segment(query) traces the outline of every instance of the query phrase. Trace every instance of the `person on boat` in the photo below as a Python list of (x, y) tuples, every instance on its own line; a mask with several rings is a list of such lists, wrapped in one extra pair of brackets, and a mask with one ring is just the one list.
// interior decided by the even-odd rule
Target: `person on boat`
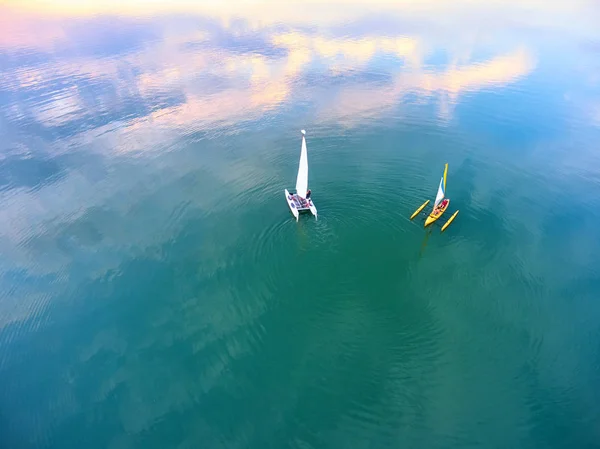
[(306, 195), (306, 200), (308, 201), (310, 198), (311, 194), (311, 190), (309, 189), (308, 188)]

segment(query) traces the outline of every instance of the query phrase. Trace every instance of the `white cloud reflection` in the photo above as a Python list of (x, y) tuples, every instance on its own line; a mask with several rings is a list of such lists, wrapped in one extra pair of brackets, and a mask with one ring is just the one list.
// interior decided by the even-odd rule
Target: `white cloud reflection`
[[(287, 103), (293, 104), (295, 97), (307, 98), (314, 102), (317, 115), (323, 120), (348, 123), (348, 116), (355, 122), (380, 114), (401, 102), (404, 96), (414, 94), (425, 99), (440, 99), (444, 105), (442, 113), (447, 115), (463, 92), (473, 92), (484, 89), (500, 88), (527, 76), (535, 67), (535, 59), (528, 50), (521, 48), (493, 57), (486, 61), (461, 64), (456, 63), (439, 68), (424, 65), (422, 61), (426, 56), (418, 39), (406, 37), (391, 38), (331, 39), (297, 33), (271, 36), (270, 42), (287, 50), (287, 56), (279, 61), (260, 54), (240, 55), (221, 51), (216, 55), (212, 50), (197, 55), (191, 60), (175, 69), (170, 66), (151, 74), (143, 74), (138, 79), (139, 92), (148, 97), (155, 91), (178, 83), (186, 98), (186, 103), (158, 110), (148, 116), (152, 123), (177, 127), (205, 128), (242, 120), (253, 120)], [(318, 98), (319, 89), (302, 78), (311, 72), (305, 69), (317, 61), (327, 67), (313, 75), (317, 79), (335, 77), (342, 80), (339, 86), (334, 87), (334, 94), (324, 102)], [(193, 88), (193, 80), (203, 71), (229, 82), (230, 86), (213, 93), (199, 92)], [(369, 63), (376, 55), (386, 55), (393, 58), (389, 67), (370, 69)], [(352, 76), (356, 74), (368, 77), (374, 72), (387, 77), (387, 81), (374, 83), (354, 81)]]
[[(115, 54), (87, 54), (85, 48), (48, 58), (41, 65), (29, 64), (5, 72), (4, 87), (17, 91), (51, 89), (61, 80), (72, 78), (84, 81), (87, 85), (61, 86), (53, 92), (53, 98), (30, 105), (28, 118), (46, 127), (67, 126), (89, 121), (89, 115), (105, 115), (109, 122), (121, 121), (124, 127), (119, 132), (146, 132), (148, 128), (200, 130), (229, 125), (241, 120), (254, 120), (285, 105), (292, 106), (297, 98), (311, 102), (320, 119), (350, 125), (378, 115), (400, 103), (406, 95), (413, 94), (426, 101), (435, 99), (440, 105), (440, 116), (450, 117), (454, 106), (463, 93), (505, 86), (527, 76), (535, 67), (535, 60), (530, 50), (517, 46), (485, 60), (465, 61), (463, 55), (471, 53), (472, 48), (457, 50), (428, 40), (427, 34), (401, 34), (380, 36), (362, 33), (340, 36), (324, 27), (314, 30), (289, 29), (281, 31), (270, 25), (279, 19), (269, 19), (270, 14), (284, 14), (297, 9), (297, 5), (281, 8), (255, 1), (251, 5), (236, 12), (245, 16), (241, 25), (228, 7), (218, 7), (222, 21), (202, 28), (202, 24), (175, 29), (166, 21), (149, 21), (150, 33), (161, 37), (139, 43), (137, 37), (124, 31), (114, 33), (123, 47), (131, 40), (131, 47)], [(42, 55), (54, 55), (64, 41), (76, 42), (81, 28), (60, 23), (79, 19), (40, 18), (36, 13), (11, 12), (17, 18), (6, 32), (0, 32), (0, 46), (19, 55), (25, 50)], [(325, 102), (316, 85), (330, 77), (337, 80)], [(435, 51), (448, 53), (452, 61), (448, 64), (424, 64)], [(78, 2), (59, 2), (53, 12), (82, 11)], [(384, 3), (386, 7), (402, 8), (421, 13), (423, 5), (416, 7), (410, 2)], [(127, 106), (131, 101), (143, 104), (146, 112), (130, 115)], [(254, 22), (257, 5), (262, 5), (258, 10), (269, 12), (258, 22)], [(43, 2), (23, 4), (34, 5), (42, 11), (50, 5)], [(40, 39), (31, 39), (34, 30), (44, 30)], [(207, 13), (215, 13), (214, 5), (203, 4)], [(362, 5), (355, 2), (348, 12), (354, 11)], [(368, 82), (373, 75), (384, 81)], [(82, 131), (93, 132), (93, 127), (85, 126)], [(126, 30), (131, 22), (125, 21), (122, 25)]]

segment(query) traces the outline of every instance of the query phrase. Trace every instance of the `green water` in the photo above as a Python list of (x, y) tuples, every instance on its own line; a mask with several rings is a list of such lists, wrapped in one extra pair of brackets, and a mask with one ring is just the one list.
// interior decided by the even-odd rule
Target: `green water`
[[(0, 40), (0, 153), (0, 448), (259, 448), (600, 448), (600, 284), (599, 267), (600, 17), (592, 4), (582, 1), (560, 7), (539, 3), (475, 6), (355, 5), (350, 9), (323, 6), (316, 18), (262, 4), (219, 17), (190, 6), (185, 15), (168, 10), (86, 15), (67, 10), (58, 14), (4, 9), (11, 32)], [(309, 185), (320, 216), (291, 217), (282, 190), (294, 188), (301, 142), (300, 129), (307, 129)], [(445, 233), (408, 218), (422, 202), (434, 198), (445, 162), (449, 164), (446, 194), (458, 216)]]

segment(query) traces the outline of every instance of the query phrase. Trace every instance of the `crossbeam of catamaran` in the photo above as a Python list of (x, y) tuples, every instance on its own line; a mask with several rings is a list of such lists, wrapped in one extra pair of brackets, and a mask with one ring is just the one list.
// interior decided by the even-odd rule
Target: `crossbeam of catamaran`
[(310, 211), (316, 218), (317, 214), (317, 210), (311, 198), (311, 192), (308, 188), (308, 164), (306, 140), (306, 134), (305, 130), (301, 130), (302, 138), (301, 152), (296, 184), (295, 193), (291, 194), (287, 189), (284, 190), (286, 200), (291, 212), (298, 222), (300, 212)]
[[(450, 203), (450, 199), (446, 197), (446, 181), (448, 168), (448, 164), (445, 164), (445, 169), (439, 185), (438, 190), (432, 210), (425, 219), (424, 228), (436, 222), (444, 213), (448, 208)], [(410, 219), (412, 220), (421, 214), (430, 202), (430, 200), (426, 200), (411, 216)], [(444, 232), (447, 228), (455, 219), (459, 212), (457, 209), (452, 215), (442, 226), (441, 232)]]

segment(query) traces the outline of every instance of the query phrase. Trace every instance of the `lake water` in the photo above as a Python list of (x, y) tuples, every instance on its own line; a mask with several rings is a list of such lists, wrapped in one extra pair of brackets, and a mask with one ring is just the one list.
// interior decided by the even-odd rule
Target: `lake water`
[[(463, 448), (588, 449), (600, 447), (600, 6), (597, 1), (457, 1), (281, 2), (128, 1), (8, 0), (0, 9), (0, 445), (9, 449), (242, 448), (246, 449)], [(294, 189), (303, 128), (307, 130), (310, 188), (320, 216), (291, 217), (282, 190)], [(459, 216), (445, 232), (408, 218), (421, 203), (434, 198), (445, 163), (449, 164), (446, 192)]]

